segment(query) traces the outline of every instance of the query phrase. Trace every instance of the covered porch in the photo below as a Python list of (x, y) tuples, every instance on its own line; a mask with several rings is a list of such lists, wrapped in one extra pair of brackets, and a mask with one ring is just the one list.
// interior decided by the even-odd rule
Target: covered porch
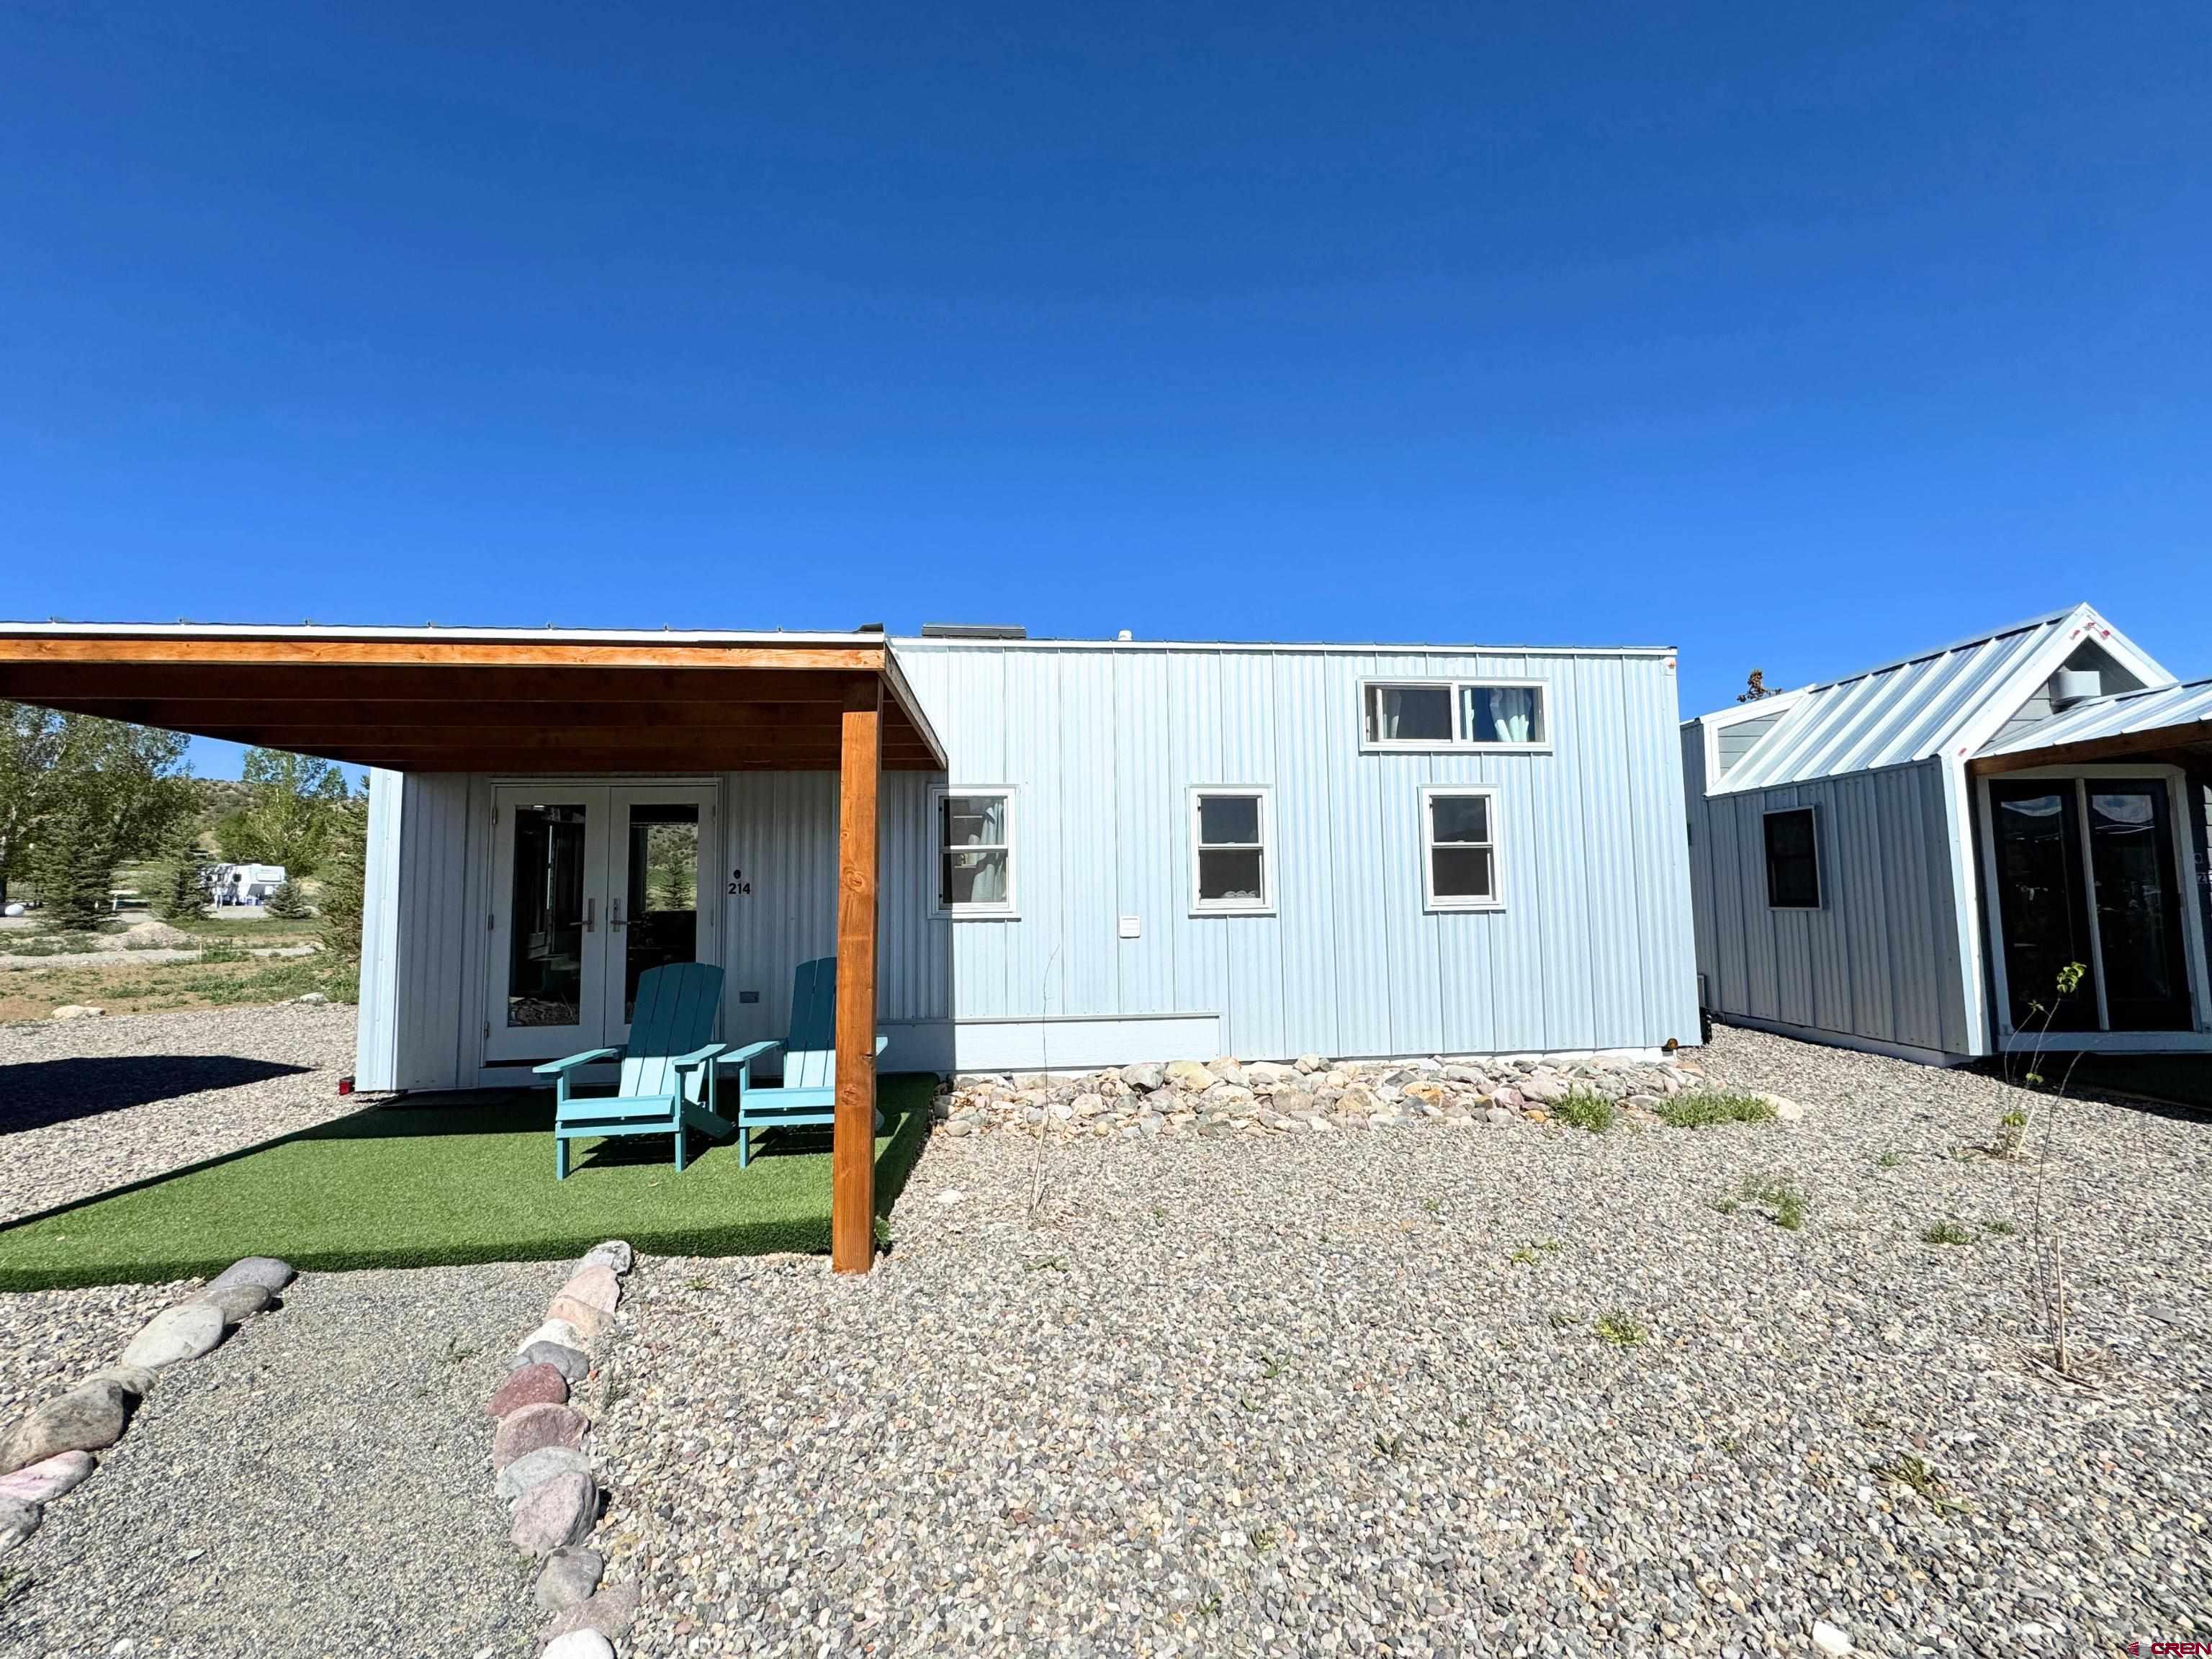
[[(372, 824), (363, 949), (362, 1063), (408, 1045), (441, 1049), (451, 1085), (500, 1080), (502, 1069), (622, 1039), (639, 970), (662, 960), (723, 959), (757, 872), (729, 858), (720, 802), (732, 779), (761, 772), (823, 775), (836, 781), (834, 953), (837, 963), (832, 1257), (840, 1270), (864, 1270), (872, 1261), (882, 782), (886, 773), (943, 773), (945, 752), (882, 634), (778, 634), (111, 625), (0, 623), (0, 697), (233, 741), (306, 752), (372, 769)], [(753, 982), (791, 975), (793, 960), (754, 963)], [(648, 861), (673, 858), (650, 900)], [(402, 831), (443, 815), (439, 834), (410, 838)], [(730, 1001), (759, 998), (732, 983)]]
[[(2212, 1054), (2212, 680), (2084, 701), (2021, 732), (1991, 742), (1968, 762), (1991, 1003), (1999, 1044), (2040, 1039), (2046, 1048), (2112, 1054)], [(2074, 963), (2083, 970), (2071, 991), (2062, 989), (2061, 975)]]

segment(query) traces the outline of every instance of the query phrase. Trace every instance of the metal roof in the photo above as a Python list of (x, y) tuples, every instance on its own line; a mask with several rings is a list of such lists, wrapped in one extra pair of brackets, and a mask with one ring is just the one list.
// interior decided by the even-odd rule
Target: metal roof
[(2009, 739), (1991, 742), (1978, 751), (1980, 757), (2014, 754), (2212, 720), (2212, 678), (2187, 684), (2117, 694), (2078, 703)]
[[(1709, 782), (1708, 793), (1723, 793), (1778, 787), (1924, 759), (1944, 750), (2058, 639), (2093, 633), (2101, 645), (2114, 645), (2114, 631), (2089, 605), (2082, 605), (1841, 679), (1813, 686), (1798, 695), (1785, 715), (1720, 778)], [(2148, 663), (2123, 636), (2118, 648)]]

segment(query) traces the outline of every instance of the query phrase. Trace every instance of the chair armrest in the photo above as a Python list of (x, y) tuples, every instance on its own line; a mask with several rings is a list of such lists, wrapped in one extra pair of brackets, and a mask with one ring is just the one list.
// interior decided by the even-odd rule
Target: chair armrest
[(720, 1063), (726, 1066), (744, 1064), (770, 1051), (781, 1049), (785, 1046), (781, 1040), (765, 1040), (756, 1042), (721, 1055)]
[(619, 1056), (623, 1051), (618, 1048), (601, 1048), (533, 1066), (533, 1074), (557, 1077), (577, 1066)]
[(696, 1069), (721, 1054), (728, 1045), (718, 1042), (708, 1044), (689, 1054), (673, 1058), (670, 1062), (679, 1073)]

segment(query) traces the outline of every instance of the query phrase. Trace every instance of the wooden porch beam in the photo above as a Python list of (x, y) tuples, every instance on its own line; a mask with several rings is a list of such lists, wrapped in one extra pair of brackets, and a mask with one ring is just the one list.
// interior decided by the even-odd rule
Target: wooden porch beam
[[(635, 702), (486, 702), (463, 696), (428, 700), (350, 699), (346, 709), (355, 726), (410, 730), (642, 731), (675, 727), (688, 729), (816, 727), (834, 736), (841, 717), (842, 696), (832, 702), (720, 700)], [(236, 731), (331, 732), (337, 714), (324, 703), (295, 705), (287, 700), (71, 699), (105, 718), (209, 736), (228, 736)]]
[(1969, 773), (1980, 776), (2045, 767), (2151, 757), (2170, 753), (2177, 763), (2200, 763), (2212, 749), (2212, 721), (2199, 722), (2110, 736), (2054, 747), (1975, 759), (1969, 763)]
[(285, 636), (225, 637), (15, 635), (0, 641), (0, 652), (15, 663), (134, 665), (330, 665), (665, 668), (707, 671), (777, 669), (879, 672), (888, 653), (884, 642), (844, 645), (696, 641), (602, 641)]
[(151, 663), (123, 665), (83, 663), (27, 662), (7, 656), (8, 641), (0, 639), (0, 698), (105, 713), (103, 705), (149, 700), (224, 704), (397, 702), (516, 703), (527, 709), (578, 703), (700, 703), (727, 699), (821, 705), (829, 712), (842, 708), (843, 676), (793, 668), (731, 669), (715, 663), (686, 668), (614, 667), (386, 666)]
[[(398, 753), (438, 753), (464, 748), (480, 752), (505, 749), (519, 754), (599, 749), (698, 747), (702, 752), (757, 752), (765, 758), (800, 750), (817, 749), (835, 761), (839, 741), (836, 726), (809, 722), (804, 726), (732, 725), (717, 727), (637, 726), (579, 726), (561, 723), (544, 727), (457, 728), (368, 726), (353, 727), (197, 725), (191, 729), (196, 736), (315, 754), (319, 744), (337, 744), (354, 750)], [(927, 753), (918, 736), (893, 737), (886, 733), (886, 755), (920, 758)]]
[(832, 1266), (839, 1273), (865, 1273), (872, 1267), (876, 1088), (874, 1051), (878, 896), (878, 789), (882, 762), (882, 683), (875, 675), (850, 684), (842, 712), (836, 1030), (836, 1071), (833, 1134)]

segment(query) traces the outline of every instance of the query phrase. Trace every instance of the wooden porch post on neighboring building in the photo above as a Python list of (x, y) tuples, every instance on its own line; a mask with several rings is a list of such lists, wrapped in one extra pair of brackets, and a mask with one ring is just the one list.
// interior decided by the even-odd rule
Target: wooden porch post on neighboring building
[(836, 1029), (836, 1074), (833, 1131), (832, 1266), (838, 1272), (867, 1272), (874, 1256), (873, 1190), (876, 1093), (874, 1051), (878, 895), (878, 787), (881, 762), (881, 680), (872, 675), (848, 688), (842, 718)]

